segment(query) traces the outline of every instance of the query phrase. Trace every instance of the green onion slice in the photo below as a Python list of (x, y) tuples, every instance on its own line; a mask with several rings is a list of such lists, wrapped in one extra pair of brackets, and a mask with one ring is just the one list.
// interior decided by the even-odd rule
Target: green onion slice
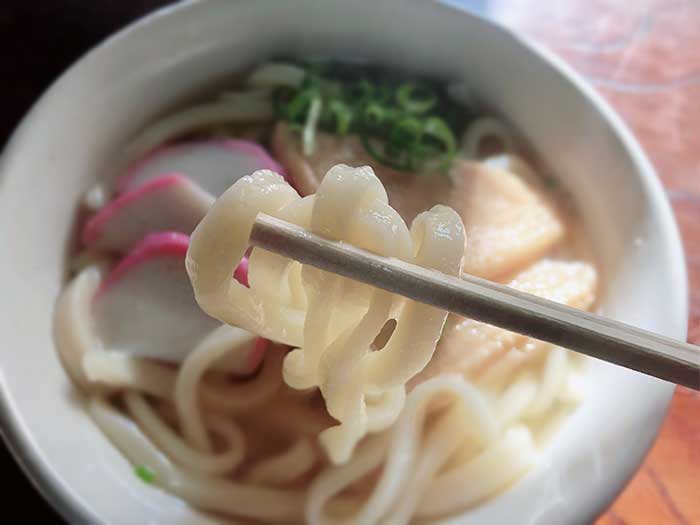
[(341, 100), (335, 99), (328, 104), (328, 111), (331, 116), (332, 121), (335, 125), (335, 132), (340, 135), (345, 135), (349, 132), (353, 118), (353, 111), (348, 105)]
[(322, 101), (320, 97), (316, 97), (311, 102), (306, 121), (302, 134), (303, 153), (307, 156), (313, 154), (315, 147), (315, 140), (316, 130), (322, 109)]
[(285, 120), (291, 128), (300, 132), (304, 154), (309, 155), (314, 151), (317, 130), (322, 130), (339, 135), (357, 134), (369, 155), (383, 164), (398, 170), (422, 171), (448, 168), (457, 151), (456, 135), (460, 133), (464, 120), (463, 108), (454, 103), (438, 88), (422, 82), (400, 80), (396, 77), (361, 66), (326, 63), (306, 66), (304, 80), (299, 87), (281, 86), (273, 92), (275, 110), (278, 118)]
[(399, 171), (406, 171), (410, 169), (409, 163), (407, 159), (401, 159), (396, 157), (396, 155), (388, 155), (380, 150), (376, 143), (376, 139), (372, 139), (367, 135), (361, 135), (360, 137), (365, 150), (376, 160), (389, 167)]
[(424, 136), (430, 138), (440, 146), (445, 153), (452, 154), (456, 151), (457, 144), (455, 136), (450, 128), (443, 119), (436, 117), (430, 117), (426, 119), (423, 128)]
[(407, 82), (400, 85), (396, 92), (396, 98), (397, 102), (402, 108), (408, 112), (416, 114), (422, 114), (435, 107), (437, 101), (437, 97), (433, 90), (423, 85)]
[(148, 467), (144, 465), (137, 465), (134, 469), (135, 475), (139, 478), (145, 483), (150, 484), (154, 483), (156, 477), (154, 472)]

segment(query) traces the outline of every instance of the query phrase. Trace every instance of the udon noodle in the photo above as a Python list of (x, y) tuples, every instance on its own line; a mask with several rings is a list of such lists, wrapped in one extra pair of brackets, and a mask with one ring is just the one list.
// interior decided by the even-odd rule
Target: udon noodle
[[(533, 168), (515, 153), (514, 136), (498, 121), (487, 117), (476, 119), (463, 135), (463, 156), (477, 161), (459, 166), (466, 182), (411, 180), (431, 203), (416, 215), (392, 173), (341, 164), (357, 147), (352, 138), (326, 157), (326, 147), (338, 138), (299, 136), (299, 152), (307, 138), (315, 144), (306, 154), (311, 167), (332, 165), (318, 181), (305, 180), (315, 191), (301, 196), (287, 178), (266, 168), (240, 178), (218, 197), (187, 241), (172, 234), (141, 244), (115, 267), (102, 253), (88, 250), (73, 260), (76, 275), (63, 292), (56, 309), (56, 342), (68, 375), (87, 394), (87, 407), (95, 422), (146, 480), (201, 509), (233, 519), (273, 523), (397, 525), (454, 516), (508, 488), (534, 466), (554, 427), (584, 398), (585, 360), (564, 349), (426, 306), (247, 245), (258, 212), (278, 217), (320, 235), (456, 276), (468, 271), (509, 284), (515, 288), (586, 310), (595, 302), (596, 271), (576, 250), (560, 246), (571, 227), (550, 204)], [(141, 329), (136, 304), (111, 291), (140, 270), (143, 284), (182, 274), (202, 311), (197, 330), (182, 327), (184, 351), (136, 351), (119, 345), (124, 326)], [(291, 89), (302, 82), (297, 66), (279, 65), (254, 72), (247, 83), (256, 93), (233, 94), (164, 119), (135, 141), (140, 154), (213, 118), (246, 120), (248, 110), (272, 119), (269, 93), (276, 85)], [(496, 136), (507, 154), (482, 160), (479, 146), (485, 136)], [(176, 316), (184, 306), (148, 296), (143, 304)], [(125, 305), (123, 317), (108, 329), (99, 316)], [(464, 208), (440, 205), (442, 191), (458, 192)], [(88, 208), (104, 208), (105, 195), (92, 192)], [(164, 257), (153, 270), (143, 264), (155, 251)], [(236, 149), (257, 156), (250, 147)], [(400, 207), (391, 207), (395, 193)], [(183, 184), (171, 177), (166, 183)]]
[[(259, 211), (286, 219), (317, 233), (389, 256), (397, 257), (453, 275), (460, 273), (464, 247), (464, 228), (458, 215), (448, 207), (437, 206), (415, 218), (410, 232), (399, 215), (388, 205), (386, 192), (370, 169), (339, 165), (329, 171), (315, 195), (302, 200), (280, 176), (269, 172), (257, 172), (240, 180), (221, 197), (193, 234), (186, 262), (198, 302), (206, 312), (222, 321), (295, 347), (284, 360), (284, 381), (294, 389), (320, 388), (329, 414), (341, 423), (324, 431), (318, 436), (332, 462), (341, 463), (348, 461), (357, 442), (369, 431), (378, 432), (392, 424), (403, 407), (404, 383), (426, 366), (437, 344), (447, 313), (419, 303), (402, 301), (390, 294), (310, 267), (292, 268), (298, 264), (261, 250), (254, 250), (250, 259), (249, 288), (228, 277), (243, 257), (252, 224)], [(384, 349), (371, 353), (370, 346), (393, 313), (397, 324)]]

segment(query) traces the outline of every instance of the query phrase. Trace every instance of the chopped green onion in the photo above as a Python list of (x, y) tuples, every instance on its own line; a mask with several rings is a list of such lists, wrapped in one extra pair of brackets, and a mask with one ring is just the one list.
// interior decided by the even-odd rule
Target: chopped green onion
[(444, 152), (446, 153), (453, 154), (456, 149), (457, 144), (455, 136), (445, 121), (437, 117), (429, 117), (424, 124), (423, 131), (425, 135), (432, 138), (442, 146)]
[(385, 107), (375, 102), (371, 102), (365, 106), (363, 113), (363, 123), (370, 129), (379, 129), (387, 119), (388, 113)]
[(367, 152), (382, 164), (404, 171), (446, 170), (456, 154), (456, 136), (461, 135), (466, 121), (465, 110), (449, 98), (444, 89), (422, 81), (406, 81), (395, 75), (366, 66), (331, 63), (316, 63), (305, 67), (305, 77), (299, 87), (280, 86), (274, 91), (275, 110), (278, 117), (288, 122), (290, 128), (301, 132), (304, 155), (311, 155), (314, 149), (317, 130), (322, 130), (340, 135), (353, 134), (358, 135)]
[(154, 483), (156, 477), (154, 472), (148, 467), (144, 465), (137, 465), (134, 469), (136, 476), (140, 478), (144, 483), (150, 484)]
[(349, 86), (348, 91), (348, 96), (351, 100), (355, 100), (359, 102), (363, 102), (371, 97), (374, 91), (373, 85), (366, 79), (363, 79), (356, 82)]
[(314, 89), (305, 89), (296, 94), (288, 104), (286, 105), (285, 110), (286, 117), (293, 122), (303, 122), (307, 115), (312, 103), (313, 99), (318, 96)]
[(446, 171), (451, 163), (456, 153), (457, 146), (457, 142), (455, 137), (449, 126), (441, 119), (437, 117), (431, 117), (426, 120), (424, 127), (424, 135), (433, 139), (441, 149), (442, 153), (441, 157), (440, 169)]
[(397, 146), (401, 145), (409, 147), (420, 142), (423, 131), (420, 120), (414, 117), (405, 117), (397, 121), (396, 121), (389, 134), (388, 138), (389, 142)]
[(335, 123), (335, 132), (340, 135), (344, 135), (349, 132), (353, 117), (353, 113), (349, 106), (342, 101), (337, 99), (330, 101), (329, 108), (329, 113)]
[(389, 105), (394, 99), (395, 88), (387, 83), (380, 83), (375, 87), (374, 92), (374, 98), (379, 102), (385, 105)]
[(424, 86), (409, 82), (400, 85), (396, 92), (396, 99), (399, 105), (405, 110), (411, 113), (420, 114), (427, 112), (435, 106), (437, 102), (437, 96), (428, 88)]
[(405, 171), (409, 169), (409, 166), (407, 162), (400, 162), (393, 156), (389, 156), (381, 152), (368, 135), (361, 135), (360, 137), (365, 150), (374, 158), (385, 165), (396, 170)]
[(315, 147), (315, 138), (316, 130), (321, 113), (322, 107), (322, 102), (320, 97), (316, 97), (311, 102), (306, 121), (302, 134), (303, 153), (307, 156), (313, 154)]

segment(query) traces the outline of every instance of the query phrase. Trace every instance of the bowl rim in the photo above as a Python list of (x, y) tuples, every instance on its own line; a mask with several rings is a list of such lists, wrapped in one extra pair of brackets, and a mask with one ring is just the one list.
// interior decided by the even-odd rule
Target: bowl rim
[[(688, 317), (688, 285), (684, 251), (678, 226), (663, 186), (652, 165), (637, 140), (622, 119), (600, 93), (561, 58), (542, 45), (478, 13), (459, 5), (453, 0), (431, 0), (433, 7), (455, 11), (461, 16), (471, 17), (499, 32), (503, 38), (539, 57), (563, 80), (573, 86), (579, 95), (587, 101), (592, 110), (596, 111), (620, 140), (622, 147), (633, 162), (637, 176), (657, 214), (658, 222), (666, 238), (677, 288), (677, 296), (686, 298), (683, 304), (674, 305), (684, 318)], [(6, 388), (3, 372), (0, 367), (0, 435), (17, 463), (35, 488), (62, 517), (70, 523), (92, 523), (95, 517), (60, 479), (57, 473), (45, 459), (25, 425)], [(109, 52), (111, 46), (129, 38), (132, 33), (149, 26), (164, 17), (194, 9), (206, 0), (182, 0), (176, 3), (159, 8), (135, 20), (99, 42), (71, 64), (41, 95), (15, 128), (0, 155), (0, 183), (28, 132), (40, 118), (45, 107), (51, 105), (53, 96), (59, 86), (90, 58), (96, 55)], [(669, 401), (675, 385), (665, 384)], [(687, 330), (684, 326), (679, 336), (687, 338)], [(243, 4), (246, 0), (238, 0), (237, 4)]]

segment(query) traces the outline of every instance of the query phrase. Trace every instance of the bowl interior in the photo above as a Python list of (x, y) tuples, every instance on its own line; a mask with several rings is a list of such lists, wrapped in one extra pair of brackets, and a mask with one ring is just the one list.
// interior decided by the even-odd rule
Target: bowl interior
[[(0, 245), (6, 247), (0, 257), (0, 274), (6, 277), (0, 300), (2, 415), (6, 437), (42, 489), (71, 521), (140, 522), (201, 525), (203, 518), (174, 498), (137, 481), (128, 464), (85, 415), (82, 399), (72, 389), (55, 353), (51, 330), (52, 309), (64, 278), (64, 262), (78, 198), (97, 178), (107, 175), (127, 138), (146, 122), (191, 98), (195, 93), (246, 66), (270, 56), (326, 56), (364, 58), (465, 83), (518, 130), (575, 198), (589, 232), (607, 282), (601, 308), (606, 315), (673, 337), (686, 338), (686, 283), (681, 247), (668, 204), (650, 166), (625, 128), (603, 102), (556, 60), (489, 23), (438, 3), (381, 1), (371, 4), (350, 2), (302, 0), (294, 3), (250, 2), (196, 2), (162, 11), (111, 39), (77, 63), (41, 99), (10, 142), (4, 155), (0, 183)], [(483, 525), (508, 521), (517, 515), (519, 524), (588, 523), (616, 494), (635, 469), (654, 438), (672, 392), (672, 385), (604, 363), (593, 363), (590, 396), (561, 429), (542, 457), (541, 465), (508, 492), (468, 513), (470, 524)], [(664, 309), (657, 308), (657, 297), (664, 297)]]

